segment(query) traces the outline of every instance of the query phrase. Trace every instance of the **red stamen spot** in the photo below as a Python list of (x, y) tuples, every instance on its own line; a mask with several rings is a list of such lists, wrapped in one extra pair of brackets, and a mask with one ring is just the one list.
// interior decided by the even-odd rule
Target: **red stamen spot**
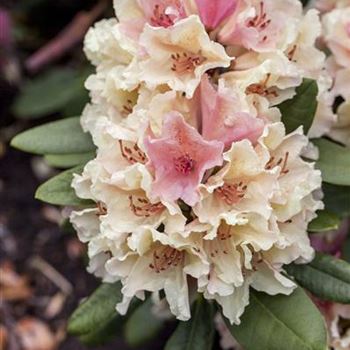
[(134, 143), (128, 142), (128, 145), (124, 144), (127, 142), (120, 140), (119, 139), (119, 144), (122, 156), (131, 164), (141, 163), (142, 164), (146, 164), (147, 160), (148, 160), (144, 152), (140, 150), (140, 149), (136, 143)]
[(178, 158), (174, 159), (174, 164), (176, 171), (184, 175), (188, 175), (189, 174), (194, 170), (195, 164), (195, 160), (194, 160), (187, 154), (184, 155)]
[(164, 210), (164, 208), (163, 204), (159, 202), (154, 204), (150, 203), (148, 199), (140, 197), (138, 197), (134, 200), (133, 196), (129, 196), (130, 206), (131, 209), (134, 214), (139, 217), (145, 217), (147, 218), (158, 213), (159, 213)]

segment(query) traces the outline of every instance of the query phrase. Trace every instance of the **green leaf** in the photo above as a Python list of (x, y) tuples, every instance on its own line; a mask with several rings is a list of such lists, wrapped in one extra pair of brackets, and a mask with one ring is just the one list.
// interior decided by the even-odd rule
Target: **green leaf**
[(117, 315), (116, 306), (122, 299), (121, 288), (121, 284), (119, 282), (112, 284), (103, 284), (84, 302), (76, 309), (70, 318), (68, 324), (68, 331), (70, 334), (79, 336), (91, 334), (98, 329), (100, 329), (100, 325), (107, 325), (114, 320)]
[(343, 246), (342, 253), (342, 257), (346, 262), (350, 263), (350, 232), (349, 230), (348, 236)]
[(122, 328), (123, 318), (115, 312), (116, 315), (109, 321), (97, 324), (93, 330), (88, 333), (79, 336), (79, 341), (84, 344), (88, 346), (97, 346), (108, 343), (111, 340), (120, 334), (120, 329)]
[(73, 70), (67, 69), (55, 69), (44, 74), (35, 79), (25, 82), (21, 92), (13, 107), (13, 111), (16, 116), (23, 119), (36, 118), (48, 115), (58, 111), (64, 108), (78, 96), (78, 97), (85, 93), (84, 82), (87, 73), (80, 74)]
[(125, 329), (124, 333), (126, 342), (132, 347), (136, 347), (141, 345), (155, 338), (164, 325), (163, 321), (153, 315), (151, 310), (152, 306), (152, 302), (150, 298), (139, 306), (130, 317), (125, 325)]
[(322, 178), (325, 182), (336, 185), (350, 186), (350, 148), (343, 147), (335, 143), (325, 139), (318, 139), (312, 141), (319, 149), (320, 155), (319, 159), (316, 163), (316, 167), (322, 171)]
[(66, 171), (52, 178), (40, 186), (36, 191), (35, 198), (44, 202), (56, 205), (60, 205), (81, 206), (85, 206), (91, 204), (92, 202), (88, 200), (84, 200), (80, 199), (76, 196), (75, 192), (71, 185), (73, 178), (73, 174), (81, 174), (84, 167), (82, 165)]
[(88, 152), (86, 153), (71, 154), (53, 155), (45, 155), (45, 159), (49, 166), (65, 169), (80, 165), (86, 164), (87, 162), (95, 157), (95, 152)]
[(282, 120), (286, 128), (287, 134), (295, 130), (302, 125), (304, 128), (304, 132), (306, 135), (312, 125), (313, 121), (316, 111), (318, 102), (317, 104), (318, 87), (316, 81), (309, 79), (304, 79), (302, 84), (296, 89), (296, 94), (293, 98), (288, 100), (284, 102), (278, 106), (281, 112), (282, 116)]
[(309, 224), (308, 231), (313, 232), (322, 232), (326, 231), (335, 230), (339, 228), (341, 221), (341, 219), (336, 215), (328, 211), (324, 210), (319, 212), (318, 211), (318, 215), (316, 219), (315, 219)]
[(89, 134), (83, 132), (80, 123), (80, 118), (78, 117), (71, 118), (49, 123), (26, 131), (16, 136), (11, 143), (12, 146), (21, 150), (37, 154), (61, 154), (84, 153), (94, 151), (95, 147)]
[(168, 341), (165, 347), (165, 350), (211, 350), (213, 345), (215, 329), (214, 326), (215, 306), (211, 303), (209, 303), (202, 298), (200, 298), (195, 304), (191, 319), (186, 322), (180, 322), (175, 331)]
[(341, 303), (350, 303), (350, 264), (342, 260), (337, 259), (331, 256), (323, 254), (317, 254), (315, 259), (310, 264), (304, 265), (299, 265), (293, 264), (285, 267), (286, 271), (302, 286), (321, 299), (329, 300)]
[(89, 101), (90, 100), (88, 92), (86, 90), (82, 90), (80, 93), (75, 96), (74, 97), (70, 103), (69, 103), (62, 109), (62, 113), (65, 117), (69, 117), (73, 115), (81, 115), (84, 108)]
[(325, 204), (327, 210), (334, 212), (343, 217), (350, 215), (350, 186), (339, 186), (323, 183), (322, 187), (324, 194), (324, 198), (323, 200)]
[(250, 303), (241, 319), (241, 324), (232, 326), (228, 324), (229, 328), (233, 335), (244, 348), (246, 350), (319, 350), (327, 350), (327, 338), (325, 326), (322, 316), (316, 307), (301, 288), (297, 288), (290, 296), (280, 295), (270, 296), (261, 292), (252, 291), (250, 295)]

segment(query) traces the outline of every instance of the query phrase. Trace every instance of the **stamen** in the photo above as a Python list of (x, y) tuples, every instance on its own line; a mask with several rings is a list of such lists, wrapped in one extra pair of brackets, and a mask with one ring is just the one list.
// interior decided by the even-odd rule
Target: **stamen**
[(187, 175), (191, 173), (194, 169), (195, 165), (195, 160), (188, 154), (184, 154), (186, 155), (181, 156), (178, 158), (174, 159), (174, 164), (176, 171), (184, 175)]
[(262, 0), (259, 4), (259, 8), (256, 16), (248, 21), (247, 24), (248, 27), (254, 27), (259, 30), (263, 30), (270, 25), (271, 21), (271, 19), (267, 19), (267, 14), (265, 10), (265, 6), (263, 1)]
[[(224, 241), (231, 238), (232, 237), (231, 228), (229, 225), (221, 225), (218, 230), (217, 233), (218, 238), (222, 241)], [(223, 251), (224, 253), (226, 252), (224, 251)]]
[(166, 9), (165, 5), (156, 4), (154, 7), (153, 11), (153, 15), (150, 19), (150, 23), (152, 26), (159, 27), (164, 27), (166, 28), (171, 26), (174, 25), (174, 19), (172, 19), (169, 15), (165, 13)]
[(176, 267), (183, 262), (184, 256), (184, 252), (182, 251), (177, 250), (169, 246), (166, 246), (166, 247), (159, 251), (154, 251), (153, 256), (153, 262), (148, 266), (157, 273), (163, 272), (172, 267)]
[[(266, 163), (265, 170), (270, 170), (278, 166), (281, 167), (280, 175), (284, 175), (289, 173), (289, 169), (288, 171), (287, 167), (289, 155), (289, 152), (286, 152), (283, 158), (279, 158), (276, 163), (275, 161), (275, 157), (272, 156), (267, 164)], [(281, 166), (282, 164), (282, 168)]]
[(146, 164), (147, 160), (148, 160), (144, 152), (140, 150), (140, 149), (136, 143), (127, 142), (131, 145), (129, 146), (125, 145), (125, 141), (119, 140), (119, 144), (122, 156), (131, 164), (141, 163), (142, 164)]
[(124, 117), (125, 117), (132, 113), (133, 111), (133, 103), (129, 98), (123, 106), (122, 105), (122, 110), (121, 112)]
[(293, 45), (292, 49), (288, 52), (287, 56), (289, 60), (290, 61), (294, 61), (293, 59), (297, 49), (297, 45)]
[(163, 208), (165, 208), (163, 204), (159, 202), (155, 204), (150, 203), (148, 199), (138, 197), (134, 200), (133, 196), (130, 195), (129, 198), (130, 203), (130, 207), (132, 211), (135, 215), (139, 217), (143, 217), (147, 218), (151, 216), (159, 213), (165, 209)]
[(264, 97), (272, 96), (274, 97), (278, 97), (278, 93), (275, 91), (271, 91), (271, 89), (267, 87), (267, 84), (272, 74), (268, 73), (264, 81), (263, 81), (259, 83), (255, 83), (248, 86), (245, 91), (247, 95), (252, 94), (257, 94)]
[(177, 73), (182, 74), (194, 71), (195, 68), (200, 65), (207, 60), (206, 59), (206, 58), (202, 56), (200, 51), (197, 55), (184, 52), (180, 53), (172, 54), (171, 57), (172, 63), (171, 70)]
[(219, 188), (215, 189), (215, 194), (227, 204), (229, 205), (233, 205), (239, 202), (245, 195), (247, 189), (247, 185), (244, 185), (242, 181), (238, 184), (229, 184), (225, 183), (224, 185)]
[(98, 212), (97, 214), (98, 216), (102, 216), (107, 215), (108, 211), (107, 213), (107, 208), (106, 204), (102, 202), (98, 202), (97, 205)]

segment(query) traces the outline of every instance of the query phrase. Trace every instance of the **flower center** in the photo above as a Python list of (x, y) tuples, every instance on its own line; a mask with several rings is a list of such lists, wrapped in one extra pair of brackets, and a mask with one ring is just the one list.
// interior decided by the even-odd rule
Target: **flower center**
[(247, 189), (247, 185), (244, 185), (242, 181), (238, 184), (229, 184), (225, 183), (224, 185), (219, 188), (215, 189), (215, 194), (228, 205), (233, 205), (239, 202), (245, 195)]
[(269, 161), (266, 165), (265, 168), (266, 170), (270, 170), (278, 166), (281, 167), (280, 173), (281, 175), (285, 175), (289, 173), (289, 170), (287, 169), (289, 156), (289, 152), (286, 152), (284, 156), (285, 157), (279, 158), (276, 162), (276, 158), (273, 156), (271, 157)]
[(245, 91), (247, 95), (253, 94), (257, 94), (264, 97), (270, 97), (268, 96), (278, 97), (278, 93), (275, 91), (271, 91), (267, 86), (267, 84), (272, 74), (268, 73), (265, 80), (259, 83), (255, 83), (248, 86)]
[(106, 213), (108, 213), (106, 204), (100, 201), (97, 203), (97, 207), (98, 211), (97, 216), (104, 216), (108, 214)]
[(133, 103), (129, 98), (124, 105), (122, 107), (122, 112), (121, 110), (122, 115), (126, 117), (127, 116), (133, 112)]
[(119, 144), (122, 156), (125, 159), (131, 164), (134, 164), (139, 163), (144, 164), (147, 162), (147, 158), (144, 152), (140, 150), (140, 149), (136, 143), (131, 143), (131, 145), (125, 145), (125, 141), (119, 140)]
[(181, 263), (182, 263), (184, 256), (184, 252), (180, 251), (168, 246), (167, 246), (159, 251), (155, 250), (153, 254), (153, 262), (148, 266), (157, 273), (163, 272), (172, 267), (176, 267)]
[(197, 55), (184, 52), (180, 53), (176, 53), (171, 55), (172, 64), (171, 69), (172, 71), (177, 73), (182, 74), (194, 71), (196, 67), (197, 67), (207, 60), (201, 55), (201, 53), (197, 54)]
[(174, 24), (174, 20), (171, 18), (169, 14), (166, 14), (166, 9), (163, 4), (162, 6), (158, 4), (154, 6), (152, 18), (151, 16), (150, 21), (150, 22), (152, 26), (160, 27), (164, 27), (166, 28), (171, 26)]
[(247, 26), (249, 27), (253, 27), (260, 31), (266, 29), (266, 27), (268, 27), (272, 20), (267, 18), (267, 14), (265, 10), (265, 6), (263, 1), (262, 0), (259, 4), (259, 8), (256, 15), (251, 19), (247, 21)]
[(131, 209), (134, 214), (139, 217), (145, 217), (147, 218), (158, 213), (159, 213), (164, 210), (164, 208), (163, 204), (159, 202), (155, 204), (150, 203), (148, 199), (144, 198), (136, 197), (135, 200), (133, 196), (129, 196), (130, 206)]
[(195, 160), (194, 160), (187, 154), (183, 155), (178, 158), (174, 159), (174, 164), (176, 171), (184, 175), (188, 175), (189, 174), (194, 170), (195, 164)]

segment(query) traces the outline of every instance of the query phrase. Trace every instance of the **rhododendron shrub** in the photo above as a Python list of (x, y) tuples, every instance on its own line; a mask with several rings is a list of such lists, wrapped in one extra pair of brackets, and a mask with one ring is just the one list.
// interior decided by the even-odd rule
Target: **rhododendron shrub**
[[(317, 9), (304, 10), (299, 0), (230, 0), (222, 1), (182, 0), (114, 0), (116, 17), (100, 21), (86, 34), (84, 52), (96, 70), (85, 83), (92, 101), (85, 107), (80, 121), (83, 131), (75, 131), (74, 137), (93, 137), (87, 148), (96, 148), (96, 156), (87, 163), (66, 172), (39, 188), (37, 196), (46, 201), (49, 189), (64, 183), (71, 199), (49, 199), (50, 203), (72, 205), (70, 219), (81, 241), (87, 244), (89, 261), (88, 271), (101, 278), (105, 284), (73, 314), (69, 329), (83, 338), (92, 337), (93, 324), (104, 329), (116, 318), (133, 313), (127, 322), (127, 329), (136, 325), (142, 312), (155, 324), (164, 317), (181, 321), (165, 349), (178, 349), (186, 341), (190, 349), (210, 349), (213, 343), (214, 318), (221, 334), (232, 334), (245, 349), (325, 349), (327, 342), (322, 316), (301, 288), (306, 288), (319, 298), (342, 303), (350, 303), (350, 266), (334, 258), (326, 264), (311, 244), (309, 234), (336, 229), (342, 219), (349, 215), (349, 203), (338, 204), (338, 194), (350, 195), (350, 161), (348, 119), (350, 111), (347, 99), (350, 23), (346, 5), (321, 16)], [(27, 135), (18, 136), (13, 143), (23, 149)], [(104, 316), (106, 305), (99, 304), (108, 297), (112, 316)], [(51, 130), (60, 131), (64, 121), (50, 125)], [(334, 109), (336, 97), (344, 100)], [(45, 126), (32, 132), (44, 132)], [(343, 144), (335, 143), (324, 137), (329, 137)], [(331, 56), (323, 48), (328, 46)]]

